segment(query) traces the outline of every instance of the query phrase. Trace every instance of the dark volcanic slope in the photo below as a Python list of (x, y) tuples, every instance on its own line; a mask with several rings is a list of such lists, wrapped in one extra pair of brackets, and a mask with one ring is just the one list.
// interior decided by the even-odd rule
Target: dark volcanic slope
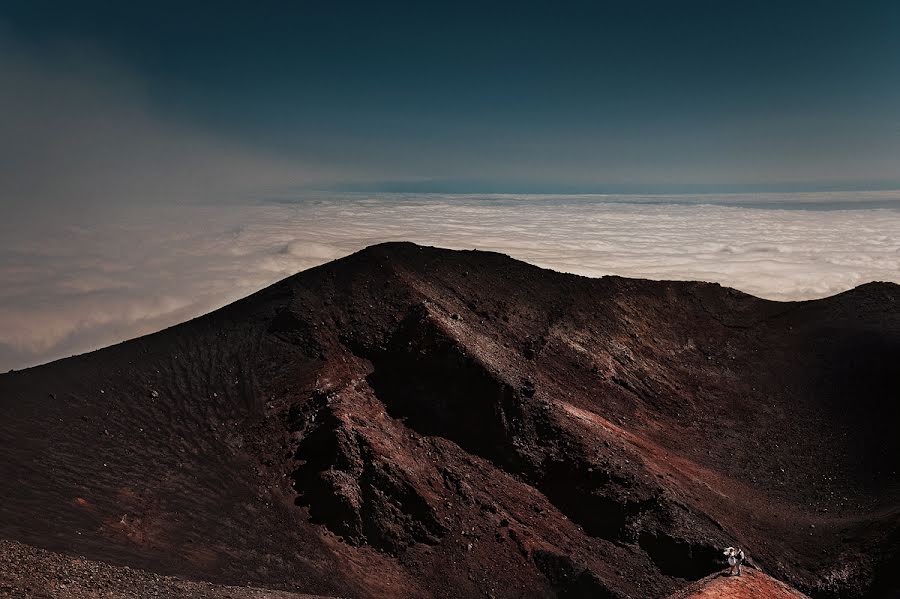
[(226, 308), (163, 332), (89, 354), (0, 377), (0, 536), (109, 563), (214, 582), (355, 597), (661, 597), (717, 570), (720, 547), (739, 543), (762, 569), (816, 597), (896, 596), (898, 589), (898, 402), (900, 388), (900, 287), (873, 283), (829, 299), (799, 303), (771, 303), (711, 284), (584, 278), (547, 271), (496, 254), (385, 244), (297, 275)]

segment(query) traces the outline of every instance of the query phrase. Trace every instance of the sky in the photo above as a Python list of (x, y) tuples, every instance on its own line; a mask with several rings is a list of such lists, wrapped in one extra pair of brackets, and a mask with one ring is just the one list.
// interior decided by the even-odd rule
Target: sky
[(301, 189), (457, 192), (671, 192), (888, 188), (900, 186), (900, 10), (896, 2), (765, 1), (503, 2), (92, 2), (64, 3), (35, 0), (7, 0), (0, 5), (0, 86), (2, 178), (7, 203), (29, 201), (69, 202), (49, 180), (105, 201), (196, 199), (201, 189), (211, 201)]
[(713, 281), (770, 299), (801, 300), (831, 295), (871, 280), (900, 280), (900, 179), (900, 2), (767, 1), (467, 2), (65, 2), (6, 0), (0, 3), (0, 370), (22, 368), (145, 334), (218, 308), (290, 274), (382, 241), (405, 240), (446, 247), (496, 250), (556, 270), (582, 274)]

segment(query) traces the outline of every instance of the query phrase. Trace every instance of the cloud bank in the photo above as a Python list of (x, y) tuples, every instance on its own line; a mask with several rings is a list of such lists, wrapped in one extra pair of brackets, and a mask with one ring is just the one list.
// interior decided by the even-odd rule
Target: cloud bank
[(96, 212), (49, 212), (41, 216), (12, 214), (0, 224), (0, 369), (18, 368), (93, 349), (172, 325), (234, 301), (286, 276), (381, 241), (404, 240), (452, 248), (496, 250), (547, 268), (590, 276), (613, 274), (641, 278), (715, 281), (763, 297), (780, 300), (806, 299), (830, 295), (872, 280), (900, 281), (900, 192), (871, 194), (802, 194), (787, 196), (680, 197), (540, 196), (477, 196), (329, 194), (275, 202), (225, 205), (130, 206)]

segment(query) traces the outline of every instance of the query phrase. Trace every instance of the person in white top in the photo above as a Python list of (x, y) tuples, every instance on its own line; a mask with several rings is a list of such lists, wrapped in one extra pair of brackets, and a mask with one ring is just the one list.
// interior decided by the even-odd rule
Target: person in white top
[(742, 565), (745, 559), (745, 555), (742, 549), (733, 547), (729, 547), (724, 550), (724, 553), (727, 559), (729, 567), (729, 574), (733, 576), (740, 576), (741, 574)]

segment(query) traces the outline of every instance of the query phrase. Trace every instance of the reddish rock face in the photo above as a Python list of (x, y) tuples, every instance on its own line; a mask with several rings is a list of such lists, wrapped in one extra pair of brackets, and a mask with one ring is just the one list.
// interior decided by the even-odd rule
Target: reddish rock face
[(740, 544), (754, 563), (814, 597), (895, 597), (898, 553), (898, 411), (900, 387), (900, 287), (873, 283), (823, 301), (772, 303), (712, 284), (585, 278), (547, 271), (495, 254), (385, 244), (296, 275), (231, 306), (162, 332), (86, 355), (0, 376), (0, 535), (39, 547), (81, 554), (91, 559), (219, 583), (358, 597), (662, 597), (723, 568), (721, 548)]
[(695, 583), (683, 590), (672, 595), (667, 599), (756, 599), (760, 598), (773, 599), (808, 599), (807, 595), (799, 592), (755, 569), (745, 569), (741, 576), (730, 576), (723, 574), (716, 574)]

